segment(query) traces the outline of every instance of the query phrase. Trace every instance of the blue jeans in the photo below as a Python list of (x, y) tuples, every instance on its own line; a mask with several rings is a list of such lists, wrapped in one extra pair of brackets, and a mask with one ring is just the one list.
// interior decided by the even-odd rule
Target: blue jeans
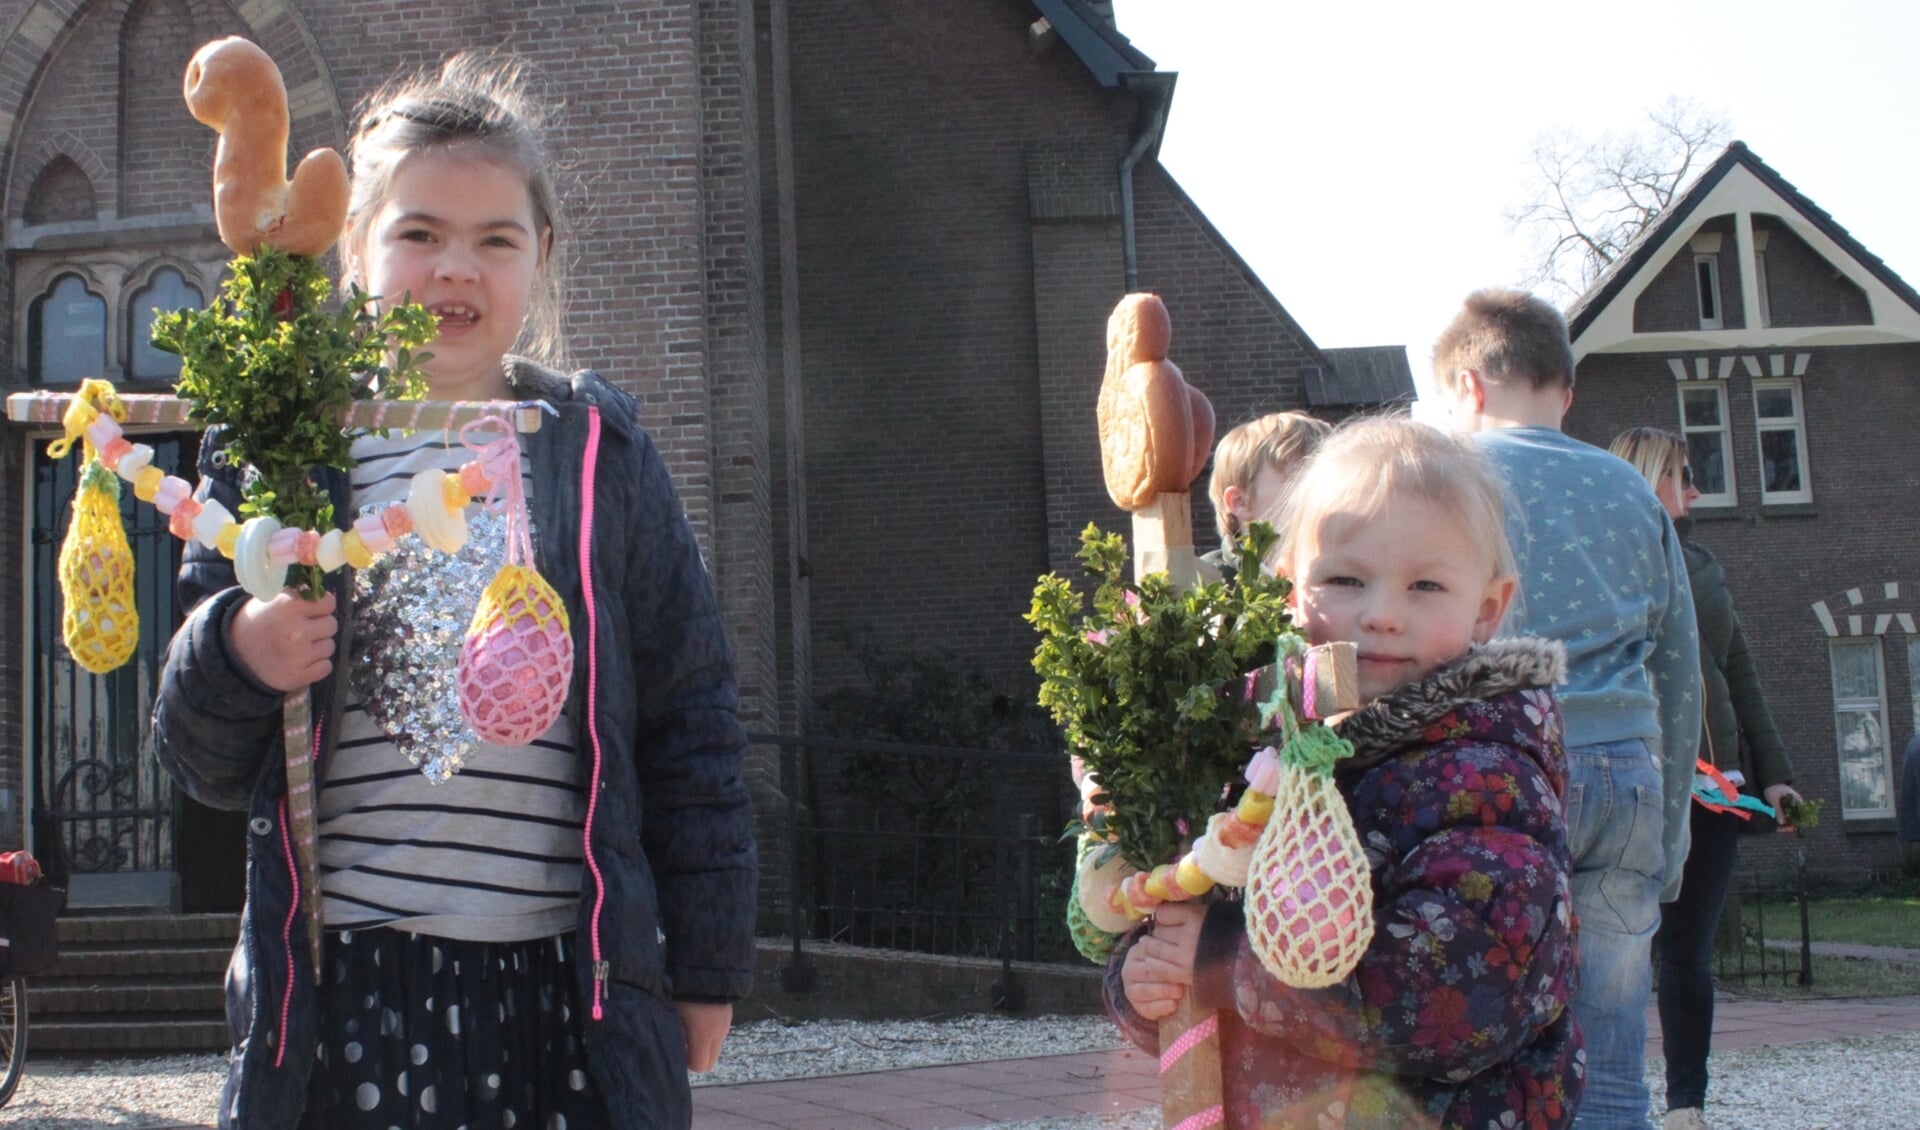
[(1580, 979), (1572, 1000), (1573, 1014), (1584, 1035), (1587, 1069), (1584, 1092), (1576, 1110), (1574, 1130), (1642, 1130), (1647, 1124), (1651, 1096), (1643, 1078), (1647, 1009), (1652, 997), (1651, 943), (1658, 925), (1663, 859), (1662, 777), (1648, 742), (1633, 740), (1570, 748), (1567, 820), (1574, 866), (1572, 888), (1579, 925)]

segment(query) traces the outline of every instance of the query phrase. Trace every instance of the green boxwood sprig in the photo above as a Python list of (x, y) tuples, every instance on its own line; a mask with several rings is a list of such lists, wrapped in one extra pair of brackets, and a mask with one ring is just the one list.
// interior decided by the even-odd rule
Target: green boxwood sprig
[(1097, 584), (1088, 616), (1083, 597), (1056, 573), (1040, 577), (1027, 619), (1041, 635), (1032, 665), (1041, 677), (1039, 700), (1065, 728), (1067, 742), (1099, 780), (1108, 811), (1094, 815), (1089, 831), (1107, 838), (1128, 862), (1144, 870), (1173, 860), (1217, 808), (1224, 788), (1243, 768), (1259, 728), (1258, 705), (1245, 696), (1245, 674), (1274, 660), (1280, 635), (1295, 632), (1286, 613), (1287, 580), (1263, 574), (1259, 564), (1275, 539), (1266, 523), (1253, 523), (1240, 546), (1237, 580), (1232, 586), (1215, 581), (1181, 592), (1161, 573), (1129, 581), (1130, 554), (1123, 537), (1086, 527), (1079, 556)]
[[(208, 307), (161, 314), (154, 320), (153, 345), (183, 358), (177, 389), (199, 421), (225, 429), (229, 455), (249, 468), (240, 516), (270, 515), (289, 527), (326, 530), (333, 522), (331, 503), (310, 476), (316, 466), (351, 467), (351, 436), (339, 425), (340, 416), (355, 400), (419, 398), (426, 386), (417, 366), (432, 355), (416, 351), (435, 336), (437, 321), (424, 307), (406, 302), (376, 308), (375, 299), (351, 285), (341, 306), (330, 309), (331, 286), (317, 260), (265, 248), (259, 255), (234, 257), (219, 300)], [(300, 587), (317, 598), (322, 578), (310, 567)]]

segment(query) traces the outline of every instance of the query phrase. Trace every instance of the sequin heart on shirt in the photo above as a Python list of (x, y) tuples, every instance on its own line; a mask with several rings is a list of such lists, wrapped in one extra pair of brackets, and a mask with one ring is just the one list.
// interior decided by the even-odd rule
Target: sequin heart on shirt
[(480, 742), (459, 711), (456, 674), (462, 645), (476, 602), (505, 561), (504, 516), (475, 507), (468, 511), (470, 535), (461, 551), (450, 555), (431, 550), (417, 537), (402, 537), (394, 550), (355, 574), (352, 651), (349, 681), (354, 701), (363, 704), (372, 720), (428, 779), (439, 783), (453, 776)]

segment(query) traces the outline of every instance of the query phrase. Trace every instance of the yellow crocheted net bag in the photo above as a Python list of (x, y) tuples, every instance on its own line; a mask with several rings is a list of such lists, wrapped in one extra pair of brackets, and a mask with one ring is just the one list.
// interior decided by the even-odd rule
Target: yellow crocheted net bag
[(97, 461), (89, 461), (83, 474), (57, 565), (64, 606), (62, 626), (64, 642), (76, 662), (91, 673), (106, 674), (129, 660), (139, 640), (139, 624), (134, 592), (134, 562), (119, 512), (119, 479)]

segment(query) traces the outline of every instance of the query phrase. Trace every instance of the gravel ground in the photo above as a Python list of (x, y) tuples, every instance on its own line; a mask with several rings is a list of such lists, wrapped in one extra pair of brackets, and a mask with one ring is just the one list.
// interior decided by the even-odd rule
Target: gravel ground
[[(1920, 1032), (1714, 1054), (1715, 1078), (1708, 1113), (1716, 1130), (1910, 1130), (1920, 1126), (1920, 1090), (1907, 1083), (1920, 1059)], [(772, 1021), (743, 1025), (730, 1037), (722, 1067), (697, 1081), (703, 1086), (935, 1064), (1068, 1053), (1116, 1046), (1112, 1028), (1099, 1017), (1046, 1017), (1016, 1020), (995, 1015), (938, 1022), (814, 1022), (790, 1025)], [(0, 1125), (25, 1130), (211, 1125), (224, 1069), (223, 1056), (177, 1056), (146, 1060), (36, 1060), (0, 1119)], [(1157, 1111), (1024, 1123), (1002, 1130), (1158, 1130)], [(1663, 1066), (1649, 1062), (1648, 1082), (1659, 1096)]]

